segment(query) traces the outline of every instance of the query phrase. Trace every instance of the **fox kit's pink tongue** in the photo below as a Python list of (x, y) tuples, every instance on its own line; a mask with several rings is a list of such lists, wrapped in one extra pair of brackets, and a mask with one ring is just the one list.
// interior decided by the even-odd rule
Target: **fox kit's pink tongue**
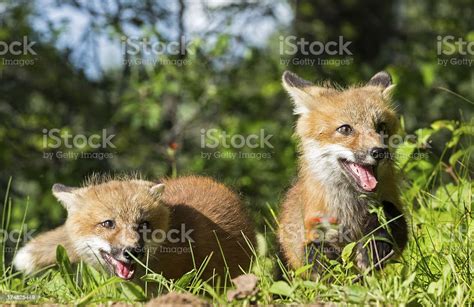
[(377, 182), (377, 181), (373, 173), (373, 171), (371, 167), (353, 163), (350, 163), (350, 166), (354, 173), (358, 178), (359, 179), (363, 189), (367, 191), (372, 191), (376, 188)]
[(115, 264), (116, 273), (120, 278), (127, 279), (131, 279), (133, 275), (134, 271), (132, 264), (127, 264), (117, 260)]

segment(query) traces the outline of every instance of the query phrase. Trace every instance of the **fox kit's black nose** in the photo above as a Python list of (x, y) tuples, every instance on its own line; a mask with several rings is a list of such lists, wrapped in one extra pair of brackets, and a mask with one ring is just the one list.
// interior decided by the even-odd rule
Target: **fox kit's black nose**
[(144, 249), (142, 246), (139, 246), (135, 247), (129, 247), (124, 249), (123, 251), (123, 255), (125, 259), (129, 260), (133, 260), (133, 257), (138, 258), (140, 258), (144, 253)]
[(389, 157), (389, 152), (387, 148), (377, 147), (375, 147), (370, 150), (370, 154), (376, 161), (381, 160)]

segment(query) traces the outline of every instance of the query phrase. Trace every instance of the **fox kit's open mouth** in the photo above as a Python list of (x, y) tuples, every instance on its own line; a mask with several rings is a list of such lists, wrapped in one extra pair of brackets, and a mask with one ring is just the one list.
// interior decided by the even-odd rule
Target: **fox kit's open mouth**
[(101, 255), (108, 265), (110, 265), (117, 276), (123, 279), (128, 280), (132, 279), (135, 271), (135, 268), (134, 263), (129, 262), (125, 262), (117, 259), (110, 254), (102, 250), (100, 251)]
[(375, 176), (375, 166), (371, 165), (367, 165), (351, 162), (347, 160), (341, 159), (339, 161), (341, 165), (344, 170), (349, 176), (353, 178), (358, 187), (365, 192), (375, 192), (376, 188), (378, 182)]

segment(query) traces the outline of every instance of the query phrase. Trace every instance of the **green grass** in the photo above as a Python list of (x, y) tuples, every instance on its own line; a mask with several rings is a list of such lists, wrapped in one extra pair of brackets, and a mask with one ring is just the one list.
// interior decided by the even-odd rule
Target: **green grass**
[[(398, 150), (409, 158), (400, 158), (399, 165), (404, 171), (406, 184), (403, 188), (403, 197), (408, 215), (410, 234), (409, 244), (399, 260), (388, 265), (383, 271), (371, 272), (358, 282), (352, 280), (358, 275), (350, 262), (339, 263), (333, 262), (317, 282), (301, 278), (309, 267), (293, 271), (285, 272), (286, 278), (276, 281), (274, 271), (281, 263), (275, 258), (273, 218), (277, 214), (270, 208), (268, 214), (268, 231), (258, 235), (252, 272), (259, 278), (258, 294), (231, 303), (236, 305), (251, 304), (333, 302), (383, 304), (470, 305), (474, 304), (473, 275), (473, 192), (471, 158), (472, 144), (463, 142), (459, 134), (472, 136), (472, 123), (436, 122), (430, 128), (418, 130), (419, 144), (405, 144)], [(148, 284), (157, 288), (147, 293), (138, 285), (108, 276), (82, 263), (76, 266), (71, 265), (63, 249), (59, 248), (57, 253), (58, 265), (44, 270), (41, 274), (27, 277), (13, 271), (6, 260), (10, 259), (19, 245), (15, 244), (2, 244), (1, 262), (0, 301), (19, 300), (11, 295), (31, 295), (23, 298), (30, 302), (39, 303), (53, 302), (79, 304), (113, 302), (137, 303), (147, 301), (147, 296), (154, 296), (171, 291), (190, 292), (217, 304), (227, 303), (226, 292), (232, 288), (229, 282), (217, 279), (200, 280), (199, 268), (176, 281), (165, 280), (162, 276), (150, 273), (144, 277)], [(422, 160), (413, 158), (413, 153), (424, 151), (422, 142), (442, 129), (451, 130), (452, 137), (447, 141), (446, 149), (436, 160), (431, 156)], [(12, 199), (6, 194), (2, 217), (2, 229), (11, 229)], [(19, 224), (23, 225), (26, 221), (24, 216)]]

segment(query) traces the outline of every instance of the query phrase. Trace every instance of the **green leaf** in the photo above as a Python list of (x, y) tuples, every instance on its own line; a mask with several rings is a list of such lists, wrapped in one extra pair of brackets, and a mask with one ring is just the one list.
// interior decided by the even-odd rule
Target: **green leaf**
[(416, 272), (413, 273), (404, 280), (402, 284), (402, 288), (407, 288), (412, 284), (415, 279), (416, 275)]
[(353, 252), (353, 250), (356, 244), (356, 242), (352, 242), (348, 244), (344, 247), (344, 248), (341, 256), (344, 263), (350, 262), (351, 260), (351, 256)]
[(465, 149), (459, 150), (451, 155), (449, 159), (449, 161), (450, 165), (455, 166), (457, 161), (462, 160), (465, 156), (467, 157), (469, 152), (470, 152), (474, 151), (474, 145), (472, 145)]
[(435, 131), (445, 128), (451, 131), (454, 131), (456, 126), (456, 122), (451, 120), (439, 120), (432, 123), (431, 126)]
[(312, 268), (314, 266), (311, 264), (307, 264), (309, 265), (306, 265), (297, 269), (295, 272), (295, 276), (297, 276), (301, 275), (301, 274), (306, 272)]
[(425, 64), (421, 64), (421, 73), (423, 78), (424, 84), (428, 87), (430, 87), (432, 85), (435, 78), (435, 74), (437, 66), (437, 65), (430, 63), (431, 64), (426, 63)]
[(405, 142), (398, 147), (396, 153), (396, 160), (399, 166), (402, 168), (406, 165), (412, 156), (415, 149), (416, 149), (416, 145), (414, 144), (410, 144)]
[(146, 300), (146, 297), (144, 293), (142, 288), (139, 285), (132, 282), (122, 282), (121, 284), (123, 288), (125, 294), (127, 298), (134, 301), (139, 300), (137, 301), (142, 301)]
[(351, 285), (346, 288), (345, 291), (348, 297), (348, 300), (352, 302), (364, 302), (367, 295), (368, 289), (358, 285)]
[(59, 245), (58, 244), (56, 251), (56, 258), (61, 276), (68, 287), (73, 293), (78, 294), (78, 286), (74, 280), (73, 279), (74, 274), (71, 263), (67, 254), (66, 250), (63, 246)]
[(431, 136), (435, 131), (435, 130), (427, 128), (422, 128), (415, 131), (415, 135), (417, 136), (417, 144), (419, 145), (426, 144)]
[(183, 289), (185, 289), (191, 282), (196, 275), (196, 271), (195, 270), (191, 270), (193, 271), (188, 272), (182, 276), (182, 277), (177, 280), (175, 285), (180, 288)]
[(293, 289), (284, 281), (276, 281), (278, 282), (273, 283), (269, 290), (271, 293), (284, 296), (291, 297), (293, 293)]
[(432, 163), (428, 161), (424, 160), (419, 160), (417, 164), (418, 169), (427, 171), (431, 171), (433, 168), (434, 167)]
[(312, 281), (308, 280), (304, 280), (303, 279), (302, 284), (305, 288), (312, 289), (318, 289), (318, 287), (322, 287), (323, 285), (319, 283)]

